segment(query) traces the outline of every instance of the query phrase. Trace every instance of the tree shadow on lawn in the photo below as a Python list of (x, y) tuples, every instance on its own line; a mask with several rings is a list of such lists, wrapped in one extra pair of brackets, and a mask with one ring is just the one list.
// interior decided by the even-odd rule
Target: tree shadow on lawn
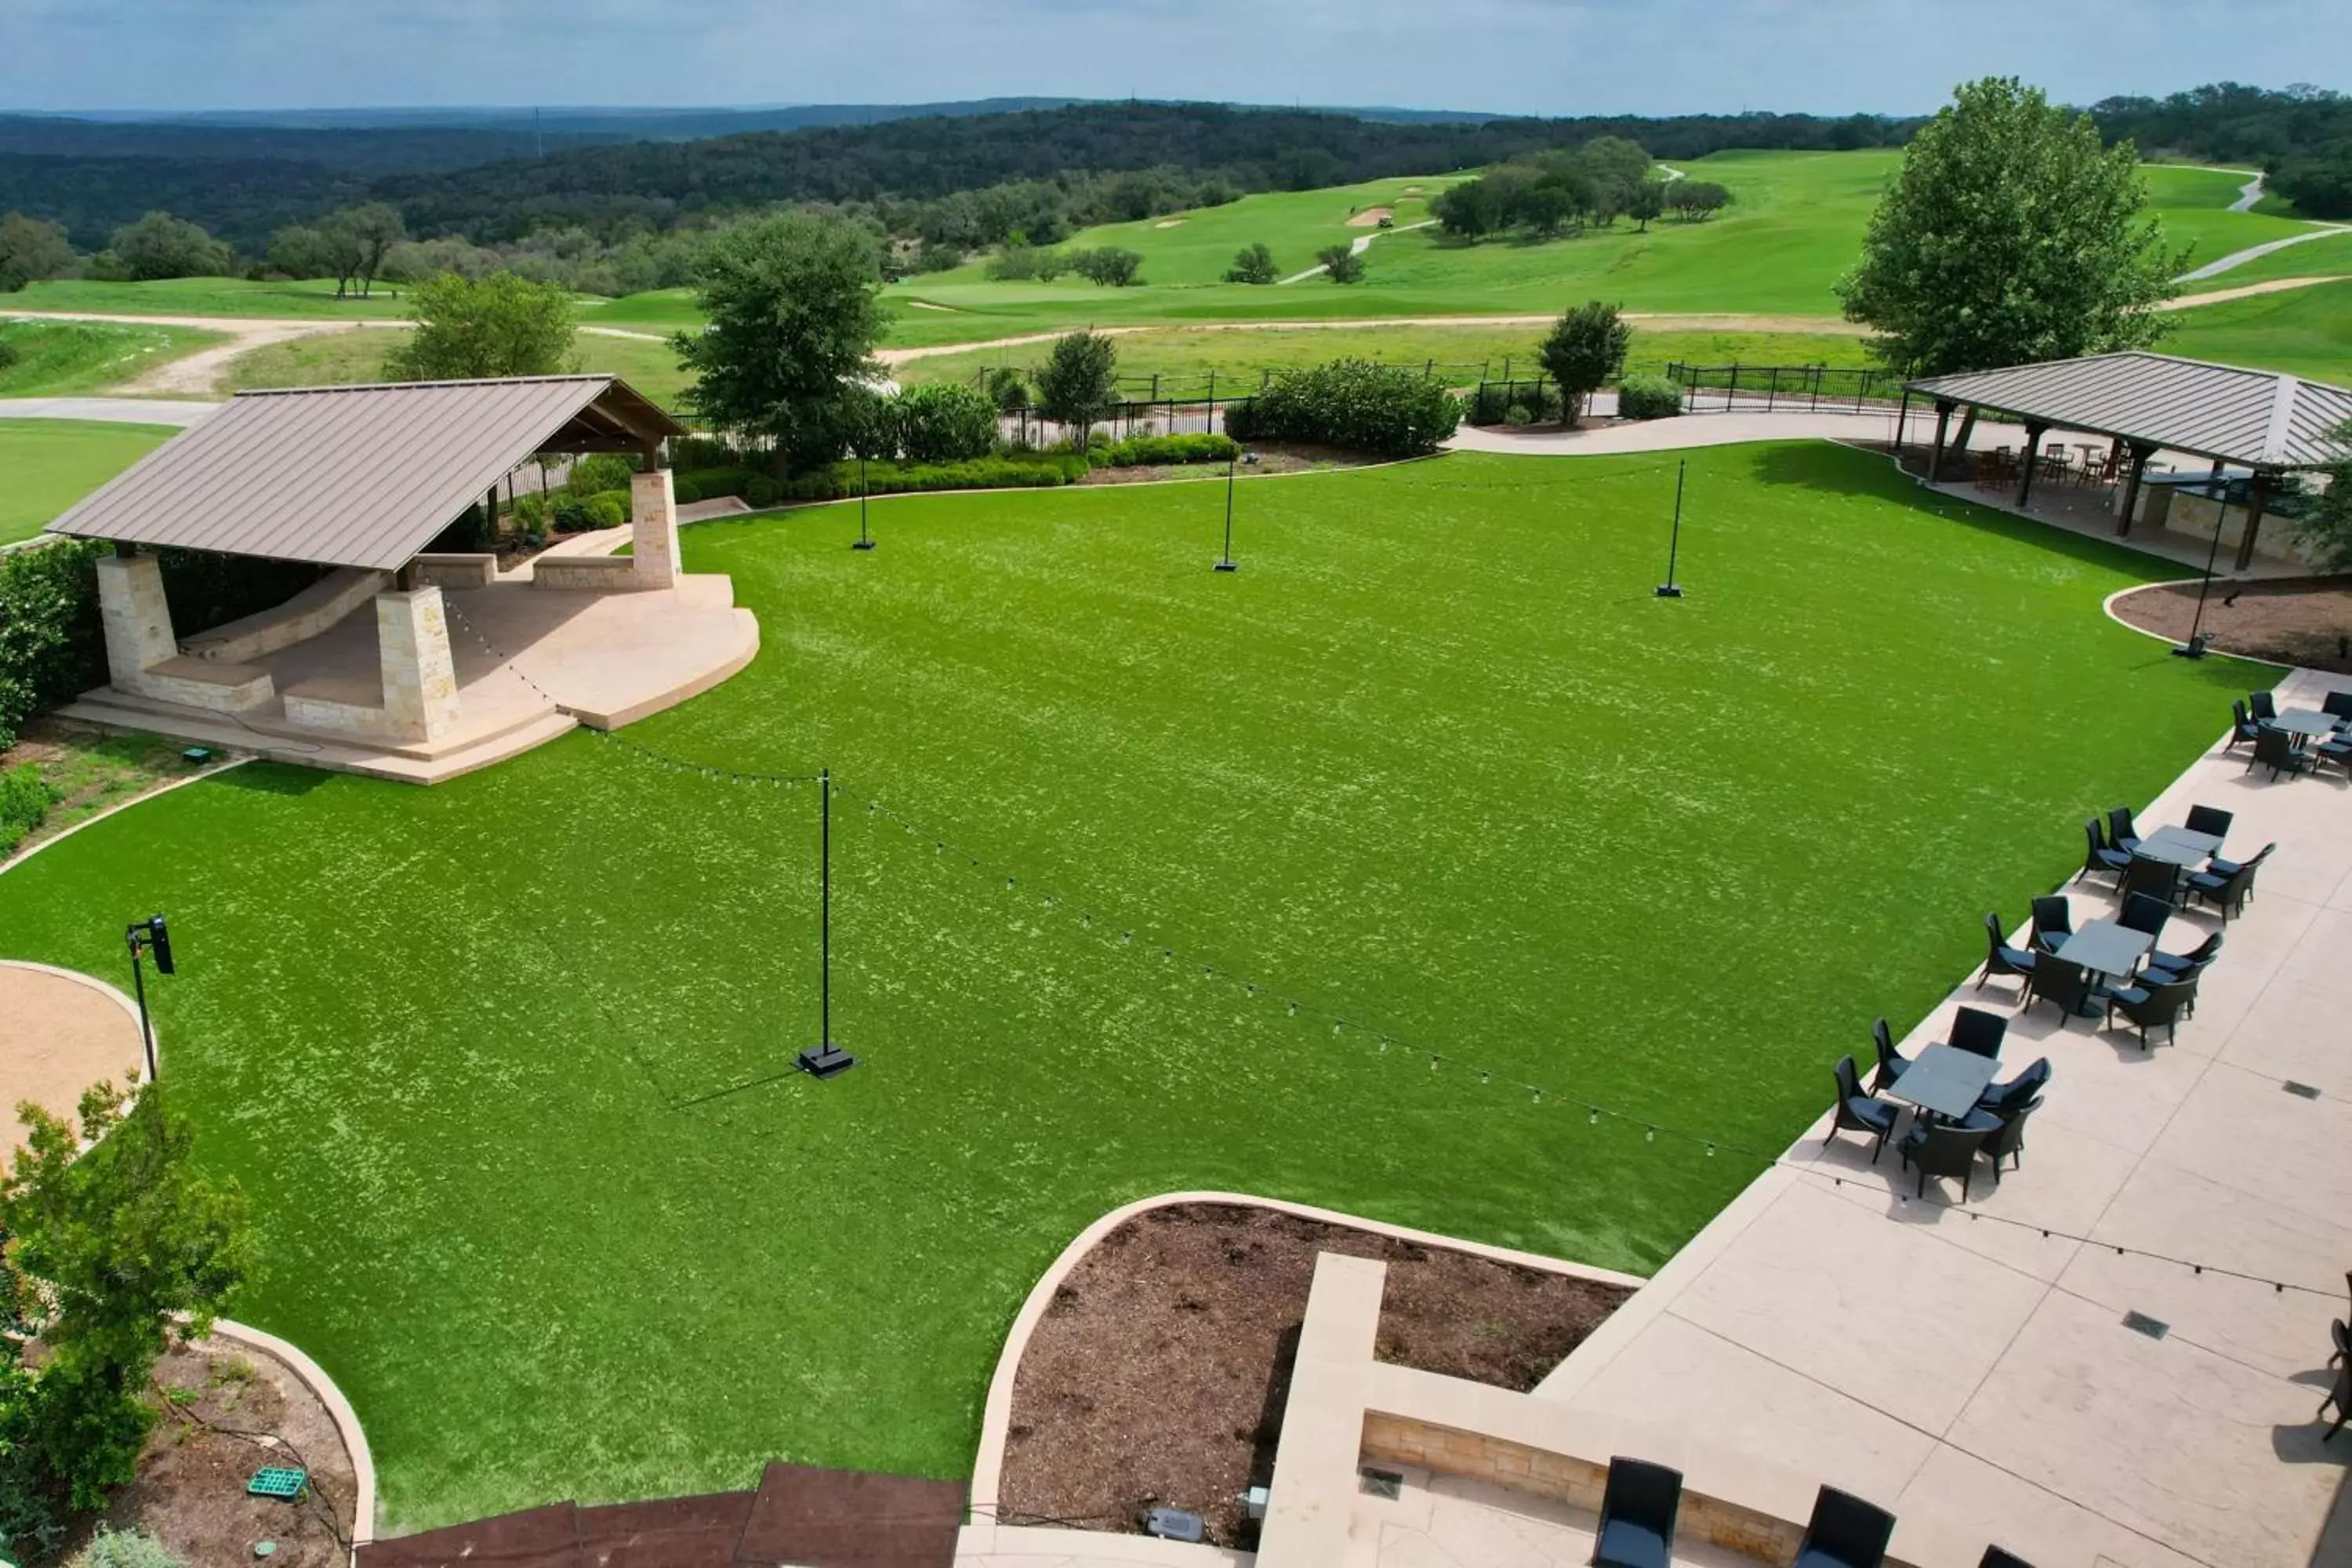
[(292, 797), (303, 796), (328, 783), (332, 775), (320, 769), (276, 762), (258, 760), (224, 770), (205, 782), (211, 786)]

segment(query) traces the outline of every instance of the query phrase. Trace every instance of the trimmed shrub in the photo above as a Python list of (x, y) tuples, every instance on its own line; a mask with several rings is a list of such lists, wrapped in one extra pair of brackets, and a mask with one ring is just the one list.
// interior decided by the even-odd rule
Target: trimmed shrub
[(1194, 433), (1179, 435), (1135, 437), (1098, 449), (1091, 457), (1096, 467), (1126, 467), (1226, 461), (1239, 453), (1239, 442), (1223, 433)]
[(1226, 433), (1241, 442), (1261, 439), (1304, 442), (1385, 456), (1411, 456), (1433, 450), (1459, 426), (1463, 406), (1439, 382), (1416, 370), (1359, 359), (1345, 359), (1280, 375), (1259, 395), (1227, 410)]
[(102, 1524), (89, 1544), (68, 1563), (66, 1568), (184, 1568), (184, 1563), (153, 1537), (138, 1531), (116, 1531)]
[(674, 500), (680, 505), (727, 496), (744, 496), (754, 476), (751, 470), (739, 466), (704, 468), (673, 472)]
[(1483, 383), (1468, 400), (1465, 419), (1476, 426), (1510, 423), (1509, 415), (1514, 408), (1524, 408), (1532, 423), (1559, 418), (1561, 407), (1558, 388), (1547, 380)]
[(1514, 403), (1505, 411), (1503, 423), (1510, 426), (1526, 426), (1534, 423), (1534, 415), (1524, 404)]
[[(867, 493), (875, 495), (950, 489), (1055, 487), (1076, 482), (1090, 470), (1087, 460), (1072, 453), (1025, 458), (987, 458), (954, 463), (924, 465), (869, 461), (866, 471)], [(780, 483), (772, 500), (787, 502), (816, 501), (853, 498), (860, 492), (857, 463), (847, 460)]]
[(755, 508), (774, 505), (781, 494), (781, 484), (773, 476), (766, 474), (752, 474), (746, 481), (740, 494), (747, 503)]
[(1674, 416), (1683, 413), (1683, 390), (1679, 384), (1664, 376), (1647, 374), (1626, 377), (1619, 385), (1617, 411), (1621, 417), (1642, 420)]
[(627, 491), (606, 491), (590, 496), (583, 504), (587, 527), (593, 531), (620, 527), (630, 521)]
[(58, 795), (36, 767), (29, 763), (0, 771), (0, 858), (7, 855), (44, 820)]
[(949, 384), (936, 384), (910, 388), (891, 400), (898, 452), (910, 463), (924, 464), (965, 461), (987, 457), (993, 451), (998, 433), (998, 406), (988, 395), (974, 388)]
[(565, 489), (575, 498), (585, 499), (611, 490), (626, 491), (635, 470), (629, 459), (616, 454), (600, 453), (579, 458), (571, 465)]

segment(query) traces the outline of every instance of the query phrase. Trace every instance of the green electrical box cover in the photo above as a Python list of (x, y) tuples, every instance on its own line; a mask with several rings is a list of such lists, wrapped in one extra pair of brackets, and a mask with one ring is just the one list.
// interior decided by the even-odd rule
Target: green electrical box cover
[(248, 1483), (248, 1494), (288, 1500), (299, 1499), (308, 1479), (305, 1469), (290, 1468), (265, 1468), (257, 1472)]

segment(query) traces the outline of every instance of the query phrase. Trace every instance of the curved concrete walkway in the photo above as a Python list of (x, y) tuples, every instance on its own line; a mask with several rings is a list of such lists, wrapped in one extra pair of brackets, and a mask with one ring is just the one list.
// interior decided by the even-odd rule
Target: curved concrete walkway
[[(1830, 440), (1886, 442), (1895, 435), (1896, 415), (1890, 413), (1752, 413), (1695, 414), (1622, 425), (1538, 430), (1464, 426), (1445, 445), (1448, 449), (1550, 457), (1573, 457), (1655, 452), (1758, 442), (1811, 438)], [(1595, 400), (1594, 415), (1613, 414), (1613, 402), (1605, 396)], [(1992, 426), (1979, 422), (1979, 432), (1989, 433)], [(1913, 430), (1920, 427), (1915, 413)]]

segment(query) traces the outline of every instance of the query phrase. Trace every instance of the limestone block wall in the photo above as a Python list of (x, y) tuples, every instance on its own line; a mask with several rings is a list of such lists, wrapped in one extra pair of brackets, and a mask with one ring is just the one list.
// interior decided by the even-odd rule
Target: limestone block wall
[(178, 653), (156, 557), (145, 554), (101, 557), (97, 563), (102, 624), (110, 680), (120, 689), (139, 692), (142, 672), (175, 657)]
[(678, 536), (671, 471), (665, 467), (632, 476), (632, 545), (638, 587), (656, 590), (675, 586), (680, 572)]
[(491, 585), (497, 579), (497, 556), (493, 553), (421, 553), (410, 562), (413, 584), (417, 587), (467, 588)]
[(634, 559), (610, 556), (541, 556), (533, 560), (531, 582), (535, 587), (554, 590), (610, 592), (629, 591), (642, 584)]
[(391, 574), (383, 571), (347, 567), (339, 569), (279, 605), (184, 640), (183, 647), (187, 655), (209, 660), (250, 661), (322, 634), (364, 606), (374, 595), (394, 585)]
[(393, 735), (433, 740), (453, 729), (458, 715), (458, 694), (444, 603), (439, 588), (426, 587), (386, 594), (376, 596), (383, 718)]

